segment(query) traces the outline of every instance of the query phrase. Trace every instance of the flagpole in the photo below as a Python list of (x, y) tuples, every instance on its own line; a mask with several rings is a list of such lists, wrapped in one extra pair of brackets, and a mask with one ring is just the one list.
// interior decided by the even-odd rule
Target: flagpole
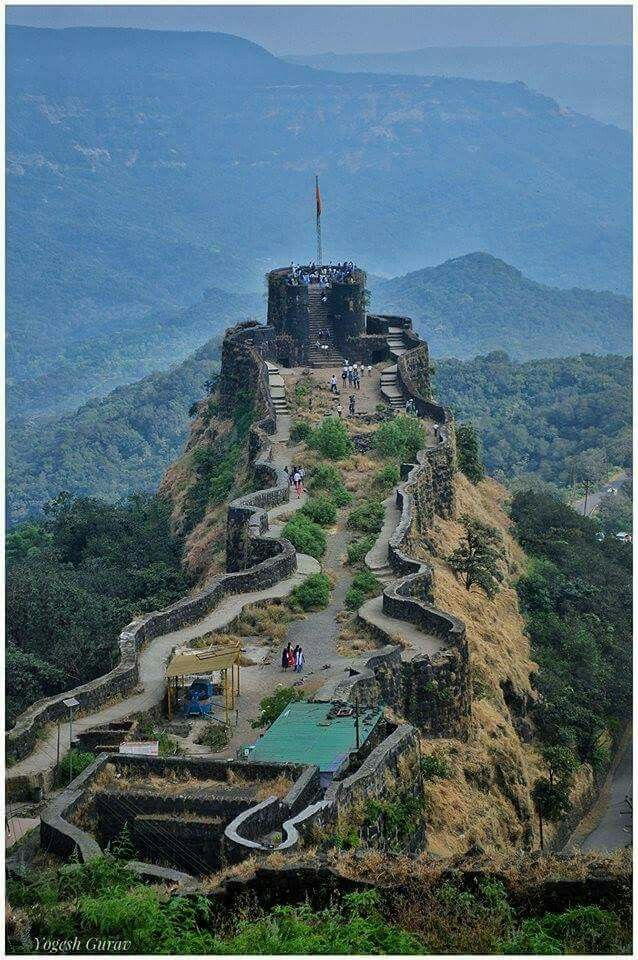
[(322, 251), (321, 222), (321, 198), (319, 188), (319, 183), (318, 176), (316, 176), (316, 223), (317, 245), (317, 265), (321, 267), (323, 258)]

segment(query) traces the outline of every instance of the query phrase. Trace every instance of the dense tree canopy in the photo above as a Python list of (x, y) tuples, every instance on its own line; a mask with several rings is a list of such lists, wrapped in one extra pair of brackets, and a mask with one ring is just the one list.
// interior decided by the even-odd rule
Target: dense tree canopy
[(630, 715), (632, 669), (631, 572), (631, 546), (612, 538), (598, 541), (596, 524), (548, 495), (524, 491), (514, 496), (511, 511), (519, 541), (533, 559), (529, 571), (519, 580), (518, 591), (526, 615), (533, 656), (540, 666), (536, 682), (541, 695), (535, 714), (541, 739), (547, 744), (569, 748), (583, 759), (595, 763), (604, 758), (609, 736), (613, 740)]
[(109, 670), (117, 662), (119, 632), (134, 615), (165, 606), (183, 595), (189, 586), (180, 564), (181, 546), (170, 533), (168, 505), (157, 498), (137, 496), (115, 506), (90, 498), (75, 499), (64, 493), (49, 505), (46, 520), (11, 531), (7, 538), (7, 620), (8, 666), (7, 713), (10, 724), (27, 705), (44, 696), (75, 686)]
[(504, 482), (533, 477), (559, 485), (568, 485), (574, 475), (577, 482), (587, 476), (594, 481), (602, 480), (611, 467), (631, 465), (631, 403), (632, 369), (631, 358), (584, 355), (559, 359), (536, 360), (520, 363), (510, 360), (505, 352), (499, 351), (469, 361), (441, 360), (436, 362), (435, 381), (436, 393), (455, 413), (460, 422), (470, 421), (475, 424), (481, 439), (485, 466), (489, 474)]

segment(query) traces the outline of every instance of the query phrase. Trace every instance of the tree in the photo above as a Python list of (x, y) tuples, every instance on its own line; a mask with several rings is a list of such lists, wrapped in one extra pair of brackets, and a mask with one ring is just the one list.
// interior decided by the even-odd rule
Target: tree
[(307, 441), (309, 445), (331, 460), (339, 460), (348, 457), (353, 449), (352, 442), (342, 421), (333, 417), (329, 417), (320, 424), (310, 435)]
[(457, 452), (457, 460), (459, 468), (472, 483), (476, 484), (484, 478), (485, 472), (480, 453), (480, 446), (478, 434), (473, 423), (465, 423), (457, 426), (456, 430)]
[(502, 538), (497, 529), (483, 523), (476, 518), (465, 514), (460, 517), (460, 521), (465, 531), (465, 536), (459, 545), (447, 559), (456, 576), (462, 576), (468, 593), (475, 584), (490, 598), (496, 594), (503, 579), (499, 566), (504, 561), (504, 554), (501, 547)]

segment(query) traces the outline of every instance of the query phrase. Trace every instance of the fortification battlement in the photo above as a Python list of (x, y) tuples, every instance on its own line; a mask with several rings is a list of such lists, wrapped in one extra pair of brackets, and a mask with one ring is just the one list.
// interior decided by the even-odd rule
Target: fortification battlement
[(289, 357), (291, 365), (301, 362), (319, 365), (323, 362), (339, 363), (346, 354), (349, 342), (366, 334), (366, 273), (351, 262), (323, 265), (309, 264), (276, 269), (268, 273), (268, 324), (274, 328), (280, 341), (278, 346), (282, 361)]

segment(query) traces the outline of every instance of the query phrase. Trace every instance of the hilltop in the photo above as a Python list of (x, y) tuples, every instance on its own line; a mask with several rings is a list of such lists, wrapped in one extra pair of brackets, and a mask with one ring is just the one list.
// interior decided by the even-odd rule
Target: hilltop
[[(335, 73), (287, 63), (254, 44), (226, 35), (102, 29), (39, 30), (11, 27), (7, 31), (7, 161), (8, 375), (25, 382), (49, 374), (68, 356), (67, 379), (88, 355), (100, 371), (110, 367), (123, 381), (150, 371), (128, 369), (130, 347), (145, 338), (155, 310), (177, 310), (197, 301), (206, 288), (260, 291), (263, 273), (276, 262), (286, 262), (290, 250), (313, 250), (312, 191), (314, 172), (320, 172), (324, 200), (326, 253), (334, 259), (350, 256), (386, 277), (478, 247), (519, 265), (541, 282), (627, 290), (630, 283), (630, 135), (563, 109), (555, 101), (517, 84), (454, 78)], [(114, 332), (118, 350), (105, 341)]]
[(524, 46), (478, 46), (434, 47), (399, 52), (366, 54), (357, 53), (339, 54), (330, 53), (307, 56), (288, 56), (288, 60), (318, 68), (349, 72), (460, 76), (477, 79), (510, 82), (520, 80), (536, 90), (559, 101), (562, 105), (600, 120), (630, 130), (632, 119), (631, 83), (632, 55), (631, 45), (613, 44), (580, 44), (555, 43)]
[(433, 355), (468, 359), (480, 353), (504, 349), (516, 361), (539, 357), (557, 357), (584, 352), (629, 354), (632, 347), (632, 308), (630, 298), (615, 294), (584, 289), (560, 289), (535, 282), (511, 265), (484, 252), (477, 252), (449, 260), (437, 266), (422, 269), (388, 280), (377, 280), (372, 286), (372, 303), (375, 310), (409, 314), (416, 323), (416, 328), (428, 339)]

